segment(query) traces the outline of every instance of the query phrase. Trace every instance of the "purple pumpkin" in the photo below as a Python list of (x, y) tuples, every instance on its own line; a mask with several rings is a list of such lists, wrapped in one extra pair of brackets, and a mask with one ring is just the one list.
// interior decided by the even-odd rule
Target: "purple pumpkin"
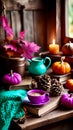
[(15, 85), (20, 83), (22, 80), (21, 75), (18, 73), (13, 72), (15, 73), (13, 73), (11, 69), (11, 73), (5, 74), (2, 79), (3, 83), (11, 85)]
[(60, 99), (60, 104), (65, 107), (71, 109), (73, 109), (73, 94), (66, 93), (62, 95)]

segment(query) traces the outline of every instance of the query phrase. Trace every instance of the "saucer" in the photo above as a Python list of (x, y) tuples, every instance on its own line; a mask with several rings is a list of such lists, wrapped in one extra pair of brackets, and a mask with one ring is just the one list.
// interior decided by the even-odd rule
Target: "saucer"
[(48, 96), (41, 102), (39, 103), (33, 103), (29, 100), (27, 96), (26, 96), (24, 100), (22, 101), (26, 104), (36, 106), (40, 106), (45, 104), (49, 102), (49, 100), (50, 100)]

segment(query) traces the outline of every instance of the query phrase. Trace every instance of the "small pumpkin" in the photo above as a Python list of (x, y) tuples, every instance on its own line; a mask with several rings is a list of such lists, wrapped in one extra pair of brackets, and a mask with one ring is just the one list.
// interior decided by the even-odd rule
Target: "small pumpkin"
[(15, 85), (20, 83), (22, 80), (21, 75), (19, 73), (15, 73), (14, 71), (14, 74), (12, 70), (11, 69), (11, 73), (5, 74), (2, 79), (3, 83), (11, 85)]
[(69, 43), (64, 44), (62, 48), (62, 50), (63, 54), (68, 55), (73, 55), (73, 43), (69, 42)]
[(73, 109), (73, 94), (66, 93), (62, 95), (61, 94), (60, 100), (60, 104), (65, 107), (71, 109)]
[(68, 79), (66, 82), (65, 87), (71, 91), (72, 93), (73, 91), (73, 79)]
[(66, 74), (70, 72), (71, 71), (71, 67), (70, 64), (64, 61), (63, 60), (61, 57), (61, 61), (57, 61), (52, 64), (52, 69), (55, 74)]

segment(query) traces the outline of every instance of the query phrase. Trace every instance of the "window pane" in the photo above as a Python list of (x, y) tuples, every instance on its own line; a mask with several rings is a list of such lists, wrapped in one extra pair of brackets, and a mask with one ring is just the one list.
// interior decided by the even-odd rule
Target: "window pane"
[(73, 0), (67, 0), (66, 3), (66, 36), (71, 37), (73, 38)]

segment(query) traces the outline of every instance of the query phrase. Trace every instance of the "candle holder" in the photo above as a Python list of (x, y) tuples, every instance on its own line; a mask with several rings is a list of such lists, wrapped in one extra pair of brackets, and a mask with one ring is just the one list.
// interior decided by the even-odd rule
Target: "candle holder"
[(62, 56), (64, 56), (62, 52), (60, 50), (59, 54), (52, 54), (48, 51), (44, 51), (46, 52), (40, 52), (39, 55), (40, 57), (45, 58), (46, 57), (50, 57), (52, 62), (52, 63), (56, 61), (60, 61)]

